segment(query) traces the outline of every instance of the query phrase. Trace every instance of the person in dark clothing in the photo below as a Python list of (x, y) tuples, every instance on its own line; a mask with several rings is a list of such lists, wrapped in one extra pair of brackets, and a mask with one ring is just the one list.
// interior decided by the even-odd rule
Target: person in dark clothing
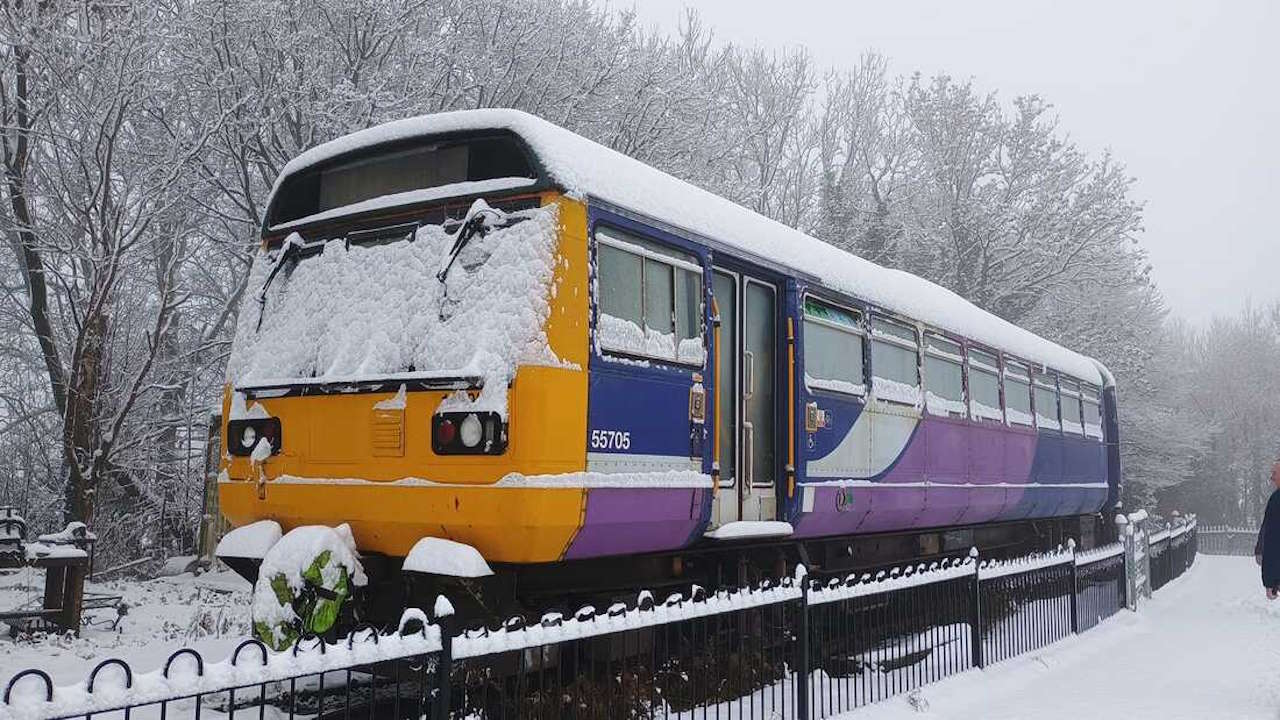
[(1271, 480), (1276, 489), (1271, 495), (1268, 501), (1254, 554), (1261, 557), (1261, 575), (1268, 599), (1275, 599), (1280, 592), (1280, 460), (1273, 466)]

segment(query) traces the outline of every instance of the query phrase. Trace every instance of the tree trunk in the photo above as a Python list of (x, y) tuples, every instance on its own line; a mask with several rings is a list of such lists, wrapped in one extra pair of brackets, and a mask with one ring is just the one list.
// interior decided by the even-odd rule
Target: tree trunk
[(97, 451), (98, 426), (98, 400), (104, 364), (104, 346), (108, 325), (108, 319), (104, 308), (91, 314), (86, 320), (81, 333), (73, 367), (72, 386), (68, 395), (64, 426), (64, 453), (68, 468), (65, 515), (66, 522), (79, 521), (88, 524), (92, 521), (97, 484), (107, 462)]

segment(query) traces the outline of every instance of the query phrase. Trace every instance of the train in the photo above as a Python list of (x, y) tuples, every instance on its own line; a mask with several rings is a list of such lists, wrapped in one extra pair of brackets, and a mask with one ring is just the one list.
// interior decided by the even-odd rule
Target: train
[[(863, 259), (533, 115), (504, 108), (411, 117), (362, 130), (305, 151), (284, 167), (272, 188), (229, 360), (223, 406), (219, 507), (232, 526), (345, 526), (368, 577), (364, 617), (388, 617), (420, 595), (448, 587), (475, 600), (476, 612), (498, 614), (568, 596), (595, 597), (667, 584), (723, 583), (806, 568), (832, 571), (967, 552), (1054, 546), (1070, 538), (1088, 548), (1106, 535), (1121, 486), (1115, 379), (1101, 363), (1029, 332), (920, 277)], [(219, 550), (223, 561), (252, 581), (266, 552), (241, 541)]]

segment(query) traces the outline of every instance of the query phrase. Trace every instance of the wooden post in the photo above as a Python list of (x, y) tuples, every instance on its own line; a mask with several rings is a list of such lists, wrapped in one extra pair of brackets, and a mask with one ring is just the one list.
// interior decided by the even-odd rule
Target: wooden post
[(46, 610), (61, 610), (65, 605), (66, 572), (67, 568), (63, 565), (45, 565), (45, 587), (42, 608)]
[(71, 631), (78, 636), (81, 628), (83, 598), (85, 581), (88, 569), (88, 558), (81, 558), (63, 568), (65, 581), (64, 585), (62, 610), (59, 616), (59, 625), (64, 632)]

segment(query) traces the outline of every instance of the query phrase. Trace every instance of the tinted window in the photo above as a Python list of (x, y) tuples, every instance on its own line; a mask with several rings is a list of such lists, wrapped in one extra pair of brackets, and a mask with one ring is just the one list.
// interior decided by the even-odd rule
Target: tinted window
[(924, 379), (926, 390), (926, 407), (931, 413), (939, 415), (965, 415), (963, 378), (962, 351), (960, 345), (944, 338), (933, 335), (926, 335)]
[(673, 270), (671, 266), (650, 258), (645, 258), (643, 271), (644, 319), (644, 325), (648, 330), (665, 335), (673, 335), (674, 305)]
[(1024, 366), (1006, 362), (1004, 390), (1005, 388), (1006, 417), (1009, 423), (1026, 426), (1031, 426), (1034, 421), (1031, 409), (1031, 389), (1029, 372)]
[(996, 357), (988, 353), (971, 349), (969, 353), (969, 389), (971, 397), (970, 403), (972, 416), (978, 419), (1003, 420), (1001, 407)]
[(302, 172), (285, 180), (273, 201), (270, 223), (277, 225), (328, 210), (387, 195), (443, 186), (461, 182), (515, 178), (535, 179), (536, 175), (523, 151), (513, 139), (508, 137), (492, 137), (452, 142), (418, 142), (373, 149), (335, 163)]
[(1098, 389), (1088, 385), (1082, 387), (1082, 404), (1084, 432), (1087, 436), (1100, 439), (1103, 437)]
[(702, 278), (694, 256), (672, 250), (632, 235), (612, 230), (602, 230), (597, 233), (597, 290), (599, 313), (597, 320), (597, 337), (601, 348), (629, 354), (700, 364), (705, 360), (702, 336)]
[[(702, 319), (702, 278), (700, 274), (675, 267), (675, 315), (677, 340), (693, 340), (700, 346)], [(682, 355), (687, 351), (687, 342), (682, 347)]]
[(1083, 435), (1083, 426), (1081, 420), (1081, 403), (1078, 384), (1073, 381), (1062, 379), (1061, 384), (1061, 404), (1062, 426), (1065, 432), (1076, 435)]
[(1058, 394), (1054, 378), (1049, 375), (1037, 373), (1034, 385), (1035, 410), (1036, 422), (1038, 428), (1058, 430), (1062, 428), (1059, 421)]
[(919, 374), (915, 331), (907, 326), (877, 318), (872, 324), (871, 360), (874, 392), (878, 398), (908, 404), (919, 404)]
[(805, 302), (805, 313), (803, 351), (805, 382), (810, 387), (856, 394), (865, 392), (863, 368), (863, 345), (857, 313), (810, 300)]
[(598, 270), (600, 291), (600, 309), (602, 313), (632, 322), (639, 328), (643, 321), (642, 286), (642, 258), (607, 245), (599, 246), (598, 259)]

